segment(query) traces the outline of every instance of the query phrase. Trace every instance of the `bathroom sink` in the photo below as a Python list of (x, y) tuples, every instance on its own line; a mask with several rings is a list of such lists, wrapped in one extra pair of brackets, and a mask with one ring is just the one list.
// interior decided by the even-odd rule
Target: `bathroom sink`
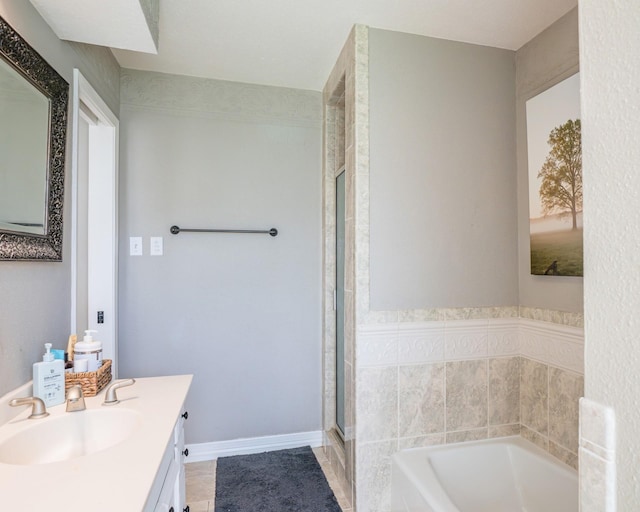
[(15, 465), (37, 465), (73, 459), (98, 452), (114, 446), (125, 440), (135, 431), (142, 417), (138, 412), (128, 409), (112, 409), (100, 408), (68, 413), (58, 416), (35, 420), (24, 420), (26, 427), (0, 442), (0, 463)]

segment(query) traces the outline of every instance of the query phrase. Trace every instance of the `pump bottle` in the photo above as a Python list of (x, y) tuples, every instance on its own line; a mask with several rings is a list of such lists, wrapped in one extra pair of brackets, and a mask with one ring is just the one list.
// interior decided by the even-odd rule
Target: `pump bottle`
[(76, 343), (74, 347), (74, 360), (88, 359), (88, 372), (97, 371), (103, 362), (102, 351), (102, 343), (99, 341), (95, 341), (91, 335), (91, 333), (98, 333), (94, 330), (84, 330), (85, 334), (82, 341)]
[(64, 361), (60, 359), (54, 359), (54, 355), (50, 352), (52, 345), (51, 343), (45, 343), (46, 352), (43, 356), (43, 361), (34, 363), (33, 368), (33, 395), (40, 398), (44, 401), (46, 407), (54, 406), (64, 403), (65, 399), (65, 378)]

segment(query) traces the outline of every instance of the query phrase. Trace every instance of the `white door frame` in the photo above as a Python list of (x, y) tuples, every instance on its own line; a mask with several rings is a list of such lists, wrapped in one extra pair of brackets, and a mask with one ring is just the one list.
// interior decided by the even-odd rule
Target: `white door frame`
[[(87, 108), (94, 118), (89, 130), (89, 174), (95, 177), (94, 186), (99, 187), (100, 193), (94, 196), (102, 203), (89, 208), (89, 223), (96, 222), (94, 214), (98, 212), (103, 217), (99, 220), (103, 234), (99, 237), (92, 237), (90, 231), (88, 243), (88, 275), (89, 285), (87, 302), (88, 310), (87, 328), (99, 330), (98, 339), (103, 342), (103, 357), (112, 359), (114, 378), (118, 376), (117, 351), (117, 306), (118, 246), (117, 240), (118, 218), (117, 214), (118, 196), (118, 162), (119, 120), (77, 68), (73, 70), (72, 121), (71, 210), (71, 314), (70, 323), (72, 331), (78, 329), (77, 307), (78, 303), (78, 252), (78, 185), (80, 148), (79, 129), (82, 101), (84, 112)], [(98, 326), (96, 314), (99, 309), (105, 311), (105, 324)], [(89, 197), (93, 196), (90, 183)], [(83, 333), (77, 333), (80, 340)]]

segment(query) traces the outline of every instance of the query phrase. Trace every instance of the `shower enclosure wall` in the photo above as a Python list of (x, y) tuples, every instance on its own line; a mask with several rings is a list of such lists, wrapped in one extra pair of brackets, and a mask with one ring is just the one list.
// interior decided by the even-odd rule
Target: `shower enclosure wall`
[[(323, 94), (324, 108), (323, 230), (324, 236), (324, 417), (325, 445), (329, 458), (336, 473), (343, 481), (344, 492), (355, 509), (355, 460), (356, 456), (355, 399), (356, 381), (355, 366), (356, 328), (358, 317), (368, 310), (368, 267), (368, 244), (358, 243), (358, 253), (355, 249), (357, 233), (368, 233), (368, 202), (363, 209), (358, 207), (357, 190), (368, 190), (368, 82), (367, 27), (355, 25), (329, 78)], [(343, 221), (344, 247), (343, 277), (336, 274), (337, 260), (336, 256), (337, 220), (336, 209), (337, 179), (344, 184), (344, 196), (340, 190), (340, 200), (344, 199)], [(342, 295), (343, 301), (336, 301), (343, 309), (338, 320), (334, 308), (335, 293)], [(336, 326), (343, 330), (342, 347), (338, 347)], [(336, 415), (337, 407), (344, 411), (343, 418)], [(337, 290), (338, 276), (343, 289)], [(340, 395), (336, 393), (338, 382)]]

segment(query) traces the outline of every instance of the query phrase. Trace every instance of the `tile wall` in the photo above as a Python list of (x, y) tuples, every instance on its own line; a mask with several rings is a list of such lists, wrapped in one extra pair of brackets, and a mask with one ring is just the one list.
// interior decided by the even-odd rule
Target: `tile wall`
[[(350, 503), (360, 512), (390, 512), (391, 455), (400, 449), (501, 436), (522, 434), (570, 465), (577, 465), (577, 404), (583, 388), (583, 315), (525, 307), (460, 308), (401, 311), (371, 311), (369, 300), (369, 188), (368, 27), (355, 26), (328, 80), (324, 92), (325, 118), (324, 186), (324, 366), (325, 384), (324, 419), (326, 452), (336, 474), (341, 477)], [(333, 310), (333, 292), (335, 285), (335, 178), (343, 155), (346, 172), (345, 362), (346, 439), (343, 447), (331, 433), (335, 420), (335, 314)]]
[[(356, 278), (358, 265), (362, 264), (363, 255), (360, 249), (356, 252), (358, 226), (364, 218), (362, 211), (357, 209), (356, 190), (368, 190), (368, 183), (363, 182), (364, 177), (368, 178), (368, 97), (366, 93), (368, 86), (368, 57), (362, 48), (367, 46), (368, 30), (365, 26), (355, 25), (333, 69), (323, 92), (324, 119), (323, 192), (324, 213), (323, 218), (324, 243), (323, 248), (324, 316), (323, 321), (325, 394), (324, 401), (324, 427), (328, 458), (336, 475), (342, 480), (347, 500), (351, 503), (355, 502), (355, 369), (355, 352), (357, 316), (357, 298), (361, 285)], [(335, 314), (333, 307), (333, 296), (335, 285), (335, 179), (345, 166), (345, 247), (344, 326), (345, 410), (345, 438), (343, 443), (334, 432), (335, 418)]]
[[(580, 316), (524, 309), (521, 317), (517, 308), (479, 308), (475, 309), (403, 313), (394, 317), (389, 311), (384, 316), (387, 321), (359, 327), (357, 336), (356, 431), (357, 508), (359, 512), (389, 511), (391, 469), (390, 456), (400, 449), (521, 434), (569, 465), (577, 468), (578, 422), (578, 401), (583, 391), (582, 363), (583, 335)], [(561, 319), (562, 324), (529, 319), (532, 314), (549, 319)], [(436, 318), (430, 321), (399, 321), (407, 317)]]
[(578, 468), (578, 435), (579, 399), (583, 396), (584, 384), (582, 375), (522, 357), (521, 366), (521, 435), (546, 450), (557, 458), (576, 469)]

